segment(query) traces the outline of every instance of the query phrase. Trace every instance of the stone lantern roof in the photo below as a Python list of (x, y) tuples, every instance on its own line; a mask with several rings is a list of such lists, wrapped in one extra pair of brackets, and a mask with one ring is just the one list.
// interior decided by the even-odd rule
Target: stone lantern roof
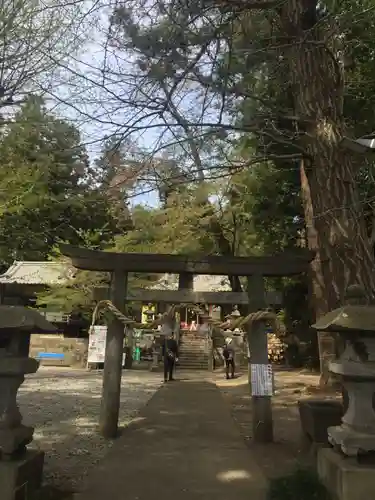
[(0, 305), (0, 333), (5, 330), (9, 331), (10, 330), (22, 331), (30, 333), (42, 332), (47, 333), (54, 333), (58, 330), (40, 314), (36, 311), (25, 307), (20, 306)]
[(316, 330), (322, 331), (347, 332), (374, 332), (375, 335), (375, 306), (363, 305), (346, 305), (328, 313), (317, 321), (313, 326)]

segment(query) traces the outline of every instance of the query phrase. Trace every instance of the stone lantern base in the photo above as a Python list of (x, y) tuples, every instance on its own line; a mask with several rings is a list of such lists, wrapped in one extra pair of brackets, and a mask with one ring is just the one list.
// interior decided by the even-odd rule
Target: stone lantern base
[(150, 371), (159, 371), (159, 352), (155, 350), (153, 353), (152, 361), (150, 364)]
[(17, 404), (17, 393), (20, 386), (23, 382), (26, 374), (31, 374), (37, 371), (39, 364), (35, 359), (29, 358), (29, 352), (30, 336), (32, 332), (56, 332), (56, 328), (42, 317), (38, 312), (24, 307), (0, 305), (0, 338), (1, 342), (0, 357), (0, 500), (31, 500), (41, 485), (44, 459), (44, 452), (27, 449), (27, 445), (32, 442), (34, 428), (22, 424), (22, 417)]
[(17, 392), (24, 379), (25, 374), (37, 372), (38, 363), (35, 359), (19, 356), (9, 355), (0, 359), (0, 416), (0, 496), (1, 500), (28, 500), (34, 498), (36, 493), (41, 488), (44, 459), (44, 453), (40, 451), (27, 449), (27, 445), (32, 442), (34, 429), (22, 423), (22, 417), (17, 404)]
[(17, 403), (17, 393), (20, 386), (23, 383), (25, 374), (34, 373), (37, 371), (39, 364), (35, 359), (10, 356), (0, 358), (0, 414), (1, 418), (0, 425), (0, 448), (2, 455), (1, 460), (7, 460), (11, 459), (13, 454), (17, 454), (21, 451), (32, 441), (34, 429), (22, 424), (22, 418)]
[(321, 481), (326, 487), (334, 500), (370, 500), (374, 498), (375, 486), (375, 466), (359, 464), (355, 458), (349, 457), (337, 452), (331, 448), (321, 448), (318, 453), (317, 462), (318, 474)]
[(39, 491), (42, 485), (42, 481), (44, 460), (44, 453), (38, 450), (27, 450), (21, 458), (10, 461), (0, 461), (0, 470), (1, 500), (28, 500), (34, 497), (35, 493)]
[(373, 434), (363, 433), (357, 431), (341, 425), (341, 426), (332, 427), (328, 428), (328, 439), (331, 445), (338, 451), (342, 451), (347, 457), (357, 457), (363, 455), (369, 454), (375, 457), (374, 448), (375, 450), (375, 437)]

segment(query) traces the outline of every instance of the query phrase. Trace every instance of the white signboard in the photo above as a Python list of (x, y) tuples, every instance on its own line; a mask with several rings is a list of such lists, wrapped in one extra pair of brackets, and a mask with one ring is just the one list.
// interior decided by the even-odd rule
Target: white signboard
[[(91, 328), (89, 333), (88, 356), (87, 364), (94, 363), (92, 364), (100, 363), (104, 363), (105, 357), (106, 342), (107, 330), (107, 326), (97, 325), (92, 327)], [(125, 364), (125, 353), (123, 356), (123, 367)]]
[(251, 364), (251, 391), (253, 396), (273, 396), (273, 378), (272, 365), (266, 364)]

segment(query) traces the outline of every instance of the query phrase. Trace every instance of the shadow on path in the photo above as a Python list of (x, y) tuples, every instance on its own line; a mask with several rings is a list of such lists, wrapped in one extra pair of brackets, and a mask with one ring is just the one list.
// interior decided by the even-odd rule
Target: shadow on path
[(232, 498), (239, 500), (263, 500), (265, 496), (266, 481), (245, 444), (225, 402), (216, 386), (208, 382), (186, 381), (177, 381), (160, 389), (140, 414), (115, 443), (109, 452), (89, 477), (85, 490), (74, 496), (74, 500), (102, 500), (106, 498), (113, 500), (158, 500), (161, 496), (165, 500), (188, 499), (222, 500)]

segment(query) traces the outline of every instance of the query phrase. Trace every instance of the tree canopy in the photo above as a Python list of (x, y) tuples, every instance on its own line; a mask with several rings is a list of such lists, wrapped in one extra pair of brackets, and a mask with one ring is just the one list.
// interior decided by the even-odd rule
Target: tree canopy
[[(110, 249), (196, 254), (247, 255), (270, 254), (307, 245), (317, 253), (311, 268), (315, 313), (319, 315), (342, 302), (346, 287), (353, 282), (363, 285), (370, 300), (375, 294), (374, 261), (375, 221), (373, 160), (343, 149), (342, 140), (345, 136), (356, 137), (373, 132), (375, 8), (373, 0), (333, 2), (214, 0), (205, 3), (197, 0), (157, 0), (151, 4), (142, 0), (127, 0), (96, 17), (100, 31), (101, 52), (88, 61), (82, 55), (81, 66), (73, 53), (45, 58), (36, 78), (28, 76), (20, 88), (22, 108), (1, 128), (0, 257), (4, 267), (15, 258), (45, 259), (59, 241)], [(84, 126), (73, 125), (40, 100), (38, 89), (82, 118), (82, 123), (103, 129), (101, 154), (95, 156), (83, 146)], [(47, 87), (45, 76), (57, 72), (66, 78), (61, 91)], [(151, 190), (155, 196), (154, 206), (147, 206), (141, 196)], [(231, 277), (234, 291), (242, 287), (239, 278)], [(52, 34), (46, 29), (43, 44)], [(70, 30), (63, 47), (70, 44)]]
[[(362, 207), (366, 203), (358, 183), (358, 175), (363, 175), (360, 161), (341, 147), (341, 140), (346, 134), (370, 132), (371, 128), (364, 102), (373, 92), (367, 81), (364, 89), (359, 88), (372, 62), (371, 45), (364, 40), (373, 29), (373, 2), (308, 3), (292, 0), (277, 3), (265, 1), (237, 2), (221, 0), (205, 3), (191, 1), (159, 0), (152, 5), (142, 2), (125, 2), (113, 12), (109, 42), (116, 54), (132, 54), (133, 70), (124, 65), (121, 83), (129, 88), (126, 98), (115, 93), (111, 98), (112, 103), (121, 98), (128, 115), (124, 130), (128, 136), (152, 129), (161, 130), (158, 148), (172, 148), (185, 151), (185, 168), (199, 182), (225, 176), (231, 180), (239, 169), (249, 170), (255, 164), (273, 165), (277, 172), (284, 170), (286, 183), (296, 198), (296, 214), (287, 217), (300, 236), (301, 221), (298, 197), (302, 191), (302, 206), (308, 244), (317, 254), (314, 270), (314, 284), (322, 289), (314, 295), (325, 298), (315, 307), (322, 313), (342, 300), (347, 285), (358, 281), (372, 298), (375, 289), (371, 269), (374, 265), (372, 243), (368, 236), (368, 217)], [(106, 68), (108, 78), (118, 75), (121, 61)], [(361, 125), (356, 128), (356, 110), (360, 107)], [(361, 267), (356, 264), (353, 255), (361, 255)], [(295, 236), (288, 241), (300, 241)]]
[(14, 122), (5, 129), (0, 139), (1, 160), (0, 165), (0, 175), (2, 179), (0, 230), (0, 254), (2, 266), (9, 266), (13, 260), (45, 260), (55, 245), (60, 241), (69, 241), (78, 245), (87, 245), (90, 233), (95, 232), (97, 240), (90, 243), (101, 246), (112, 239), (118, 222), (110, 213), (110, 200), (102, 190), (90, 184), (89, 171), (90, 167), (86, 151), (81, 142), (79, 131), (69, 123), (54, 116), (48, 112), (41, 100), (31, 97), (22, 107), (15, 117)]

